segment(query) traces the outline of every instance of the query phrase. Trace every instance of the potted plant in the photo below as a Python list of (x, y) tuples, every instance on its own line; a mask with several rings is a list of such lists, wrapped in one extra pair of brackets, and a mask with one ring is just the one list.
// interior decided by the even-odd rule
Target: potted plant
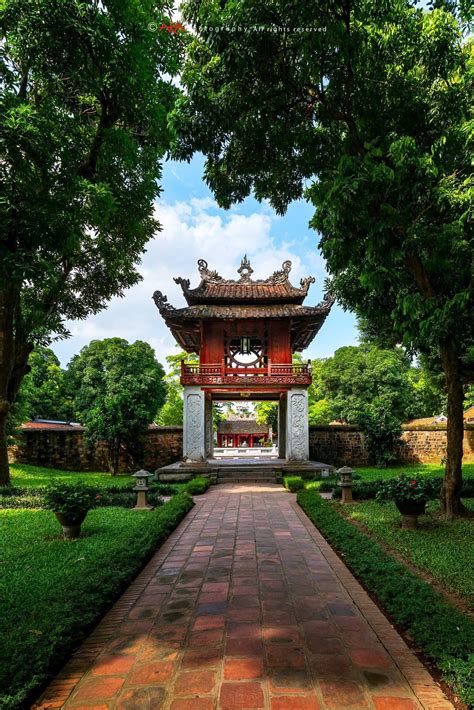
[(73, 484), (63, 482), (56, 480), (47, 488), (43, 496), (44, 507), (53, 511), (62, 527), (64, 539), (71, 540), (79, 538), (81, 533), (81, 526), (86, 516), (88, 511), (96, 506), (98, 501), (101, 497), (93, 487), (79, 481)]
[(418, 516), (424, 514), (427, 502), (436, 496), (432, 481), (417, 475), (409, 476), (404, 473), (399, 476), (379, 483), (376, 495), (376, 500), (382, 504), (393, 501), (402, 516), (402, 529), (413, 529), (417, 527), (418, 521)]

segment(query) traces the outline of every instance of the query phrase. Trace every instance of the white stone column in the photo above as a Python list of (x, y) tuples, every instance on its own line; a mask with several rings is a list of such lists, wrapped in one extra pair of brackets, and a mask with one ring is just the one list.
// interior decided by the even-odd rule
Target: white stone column
[(206, 458), (212, 457), (213, 453), (213, 406), (212, 399), (206, 397), (205, 404), (205, 420), (206, 440), (205, 444), (206, 452)]
[(305, 461), (309, 460), (309, 440), (308, 417), (308, 393), (306, 388), (293, 388), (287, 393), (286, 442), (286, 456), (287, 460), (296, 461)]
[(286, 394), (280, 398), (278, 405), (278, 456), (282, 459), (286, 459), (286, 438), (287, 416), (287, 403)]
[(183, 456), (185, 461), (190, 462), (201, 462), (206, 460), (206, 445), (205, 418), (205, 395), (201, 388), (197, 386), (184, 386), (184, 406), (183, 429)]

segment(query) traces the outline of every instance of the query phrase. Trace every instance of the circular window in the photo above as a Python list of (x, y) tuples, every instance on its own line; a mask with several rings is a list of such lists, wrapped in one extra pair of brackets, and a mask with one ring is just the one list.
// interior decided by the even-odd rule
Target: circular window
[(259, 338), (247, 337), (241, 337), (228, 340), (227, 355), (230, 367), (253, 368), (257, 368), (264, 367), (265, 363), (265, 358), (263, 344)]

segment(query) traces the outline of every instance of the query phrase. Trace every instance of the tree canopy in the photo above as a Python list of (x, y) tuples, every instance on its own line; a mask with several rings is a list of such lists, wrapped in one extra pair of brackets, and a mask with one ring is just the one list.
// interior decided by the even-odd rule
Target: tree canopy
[(93, 341), (73, 358), (68, 368), (69, 385), (75, 392), (74, 405), (77, 418), (85, 426), (87, 438), (92, 442), (106, 442), (109, 468), (112, 473), (117, 473), (121, 451), (132, 457), (144, 433), (165, 400), (164, 369), (155, 357), (154, 351), (150, 345), (142, 341), (129, 344), (125, 339), (111, 338)]
[(473, 235), (469, 227), (472, 202), (472, 125), (470, 117), (472, 62), (472, 42), (463, 36), (467, 3), (439, 2), (426, 9), (409, 0), (314, 2), (277, 0), (271, 3), (238, 2), (217, 5), (214, 1), (188, 0), (183, 9), (185, 19), (197, 28), (189, 48), (182, 80), (186, 91), (175, 110), (175, 124), (180, 137), (175, 154), (186, 159), (197, 149), (206, 154), (205, 177), (221, 205), (228, 207), (253, 192), (258, 199), (268, 199), (277, 212), (284, 212), (291, 201), (304, 196), (316, 209), (311, 225), (321, 234), (320, 245), (330, 273), (328, 288), (336, 293), (341, 304), (366, 318), (375, 331), (388, 333), (413, 353), (434, 353), (445, 373), (448, 395), (448, 451), (442, 503), (448, 516), (465, 512), (460, 501), (463, 422), (462, 416), (463, 382), (471, 379), (474, 336), (472, 273)]
[(0, 180), (2, 191), (0, 231), (0, 483), (8, 483), (8, 465), (4, 431), (6, 419), (28, 367), (28, 357), (36, 343), (47, 344), (53, 336), (67, 337), (67, 319), (83, 319), (104, 307), (108, 300), (140, 280), (136, 268), (146, 243), (159, 227), (153, 215), (153, 202), (160, 192), (161, 161), (170, 143), (168, 116), (179, 90), (172, 81), (180, 63), (184, 38), (156, 30), (172, 10), (168, 3), (133, 0), (93, 2), (42, 0), (5, 0), (1, 10), (1, 143)]

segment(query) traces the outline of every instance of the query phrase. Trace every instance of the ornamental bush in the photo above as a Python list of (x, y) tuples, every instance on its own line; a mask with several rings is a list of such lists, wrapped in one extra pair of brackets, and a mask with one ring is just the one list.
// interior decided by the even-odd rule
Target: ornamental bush
[(43, 507), (54, 512), (60, 513), (69, 518), (74, 518), (83, 513), (88, 511), (96, 506), (102, 497), (95, 488), (79, 481), (73, 484), (69, 484), (55, 479), (51, 484), (43, 493)]
[(391, 479), (383, 480), (378, 483), (377, 490), (375, 497), (379, 503), (384, 504), (390, 501), (409, 501), (426, 503), (428, 500), (436, 498), (438, 493), (432, 479), (420, 476), (408, 476), (402, 473), (398, 477)]

